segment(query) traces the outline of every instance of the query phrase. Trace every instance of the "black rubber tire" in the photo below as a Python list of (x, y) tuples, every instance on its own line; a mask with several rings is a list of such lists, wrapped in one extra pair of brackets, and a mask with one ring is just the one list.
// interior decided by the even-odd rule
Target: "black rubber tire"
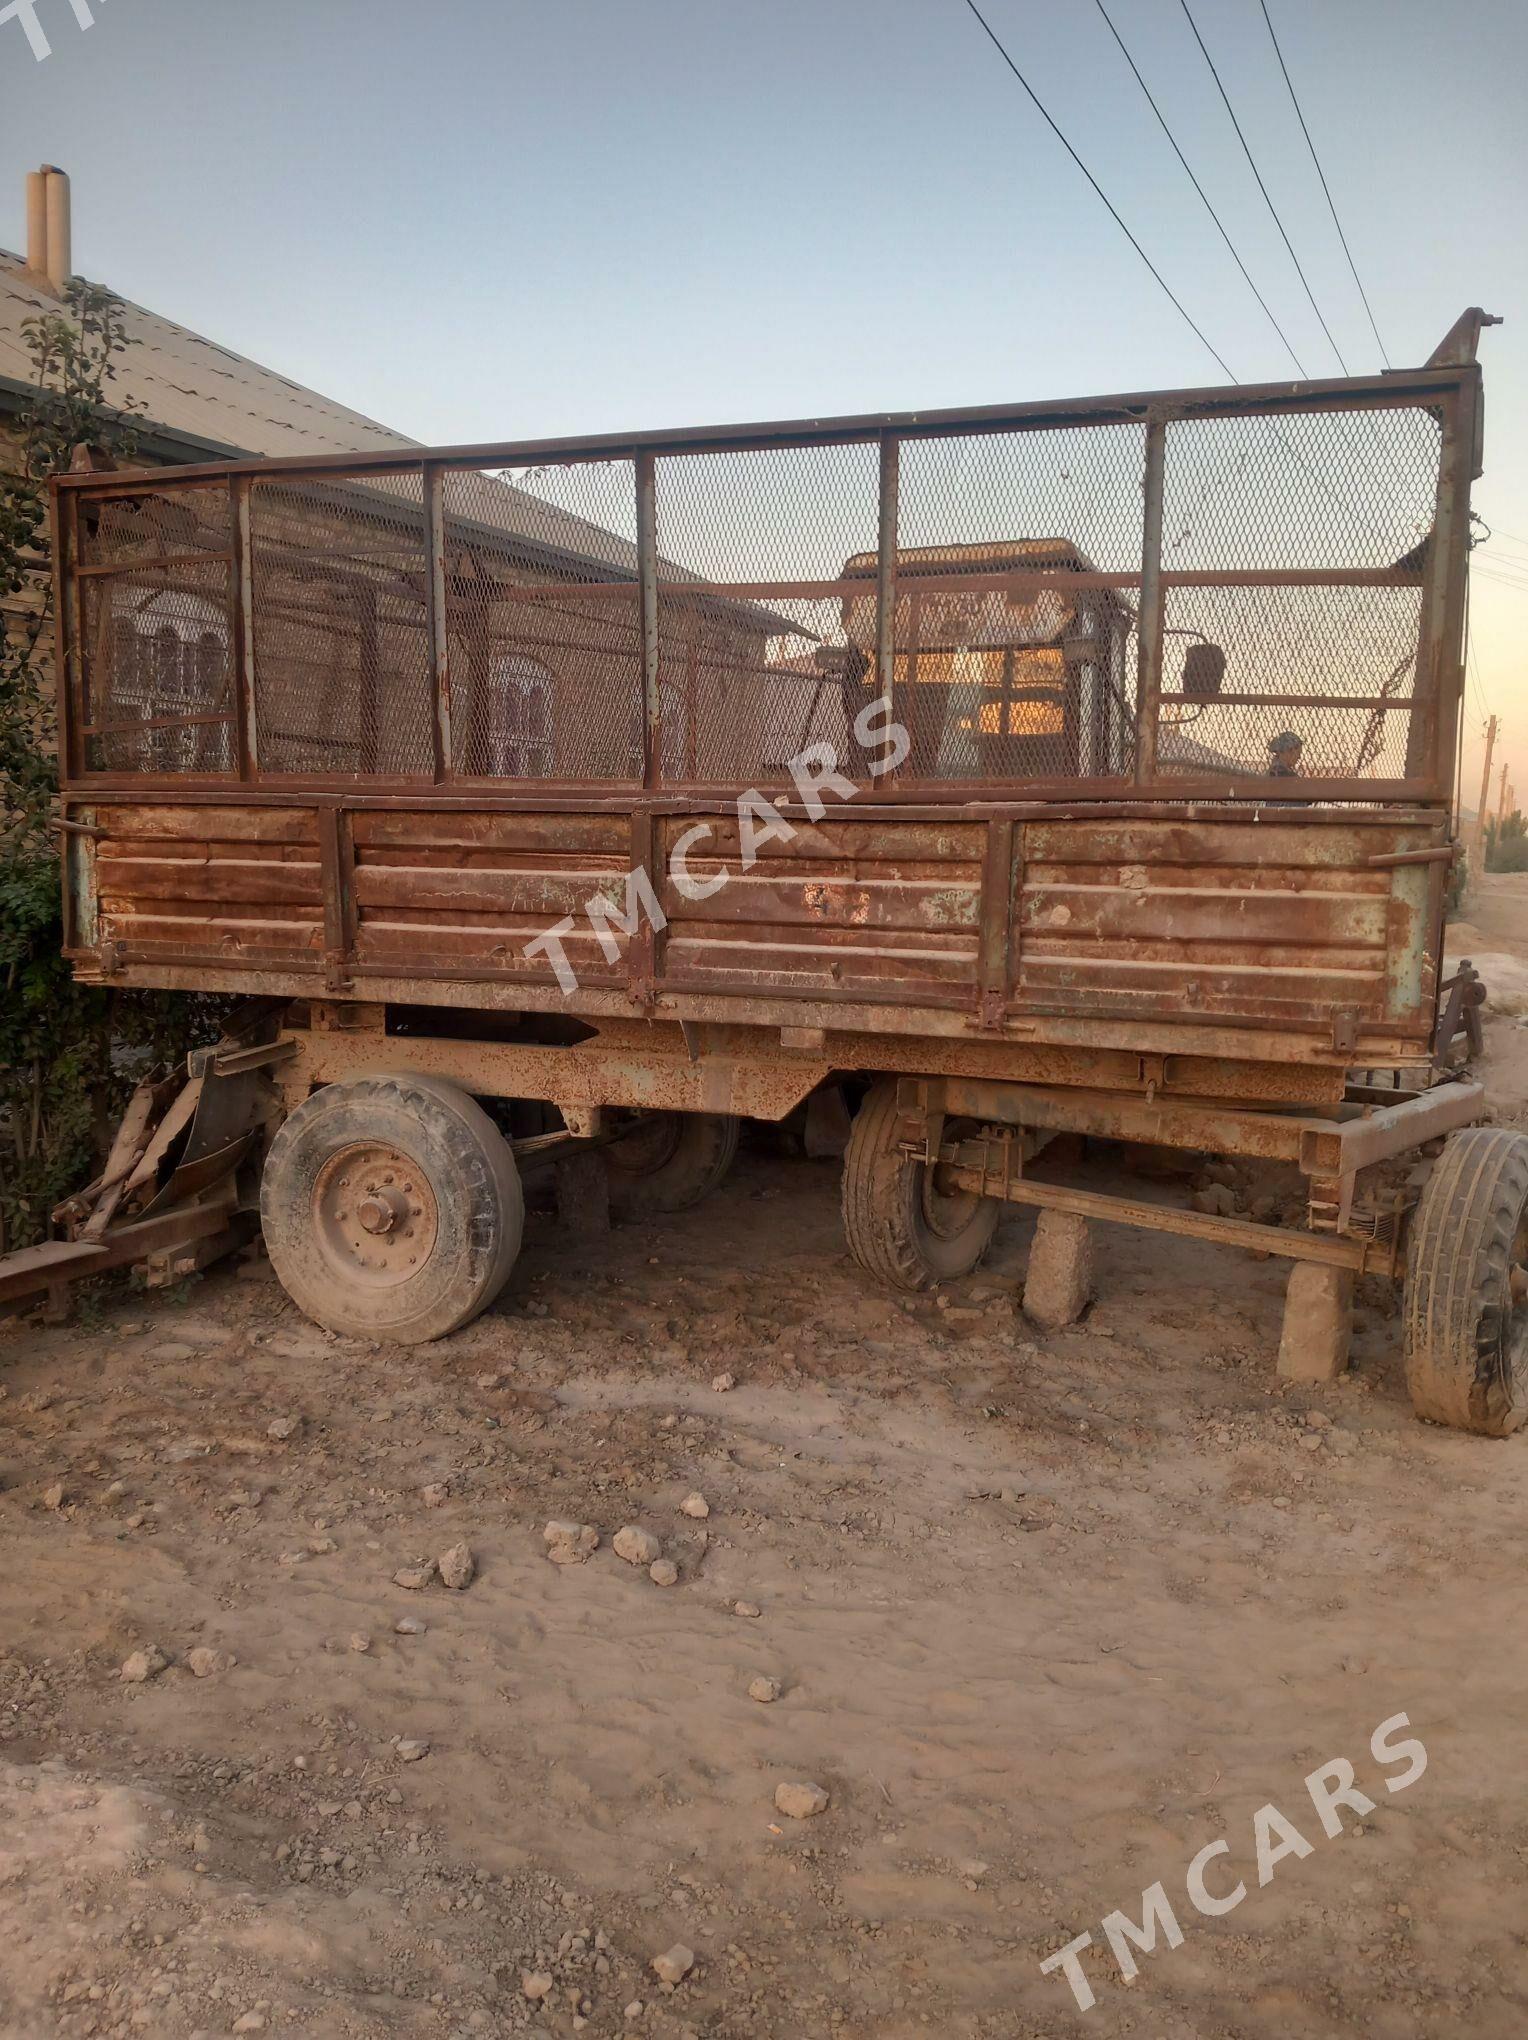
[(917, 1292), (968, 1273), (979, 1263), (993, 1236), (999, 1214), (998, 1200), (971, 1198), (970, 1217), (947, 1233), (934, 1228), (927, 1214), (925, 1193), (927, 1164), (899, 1151), (895, 1082), (883, 1082), (870, 1091), (853, 1120), (841, 1178), (843, 1226), (850, 1253), (861, 1267), (899, 1289)]
[(1404, 1355), (1408, 1390), (1417, 1415), (1429, 1421), (1490, 1436), (1507, 1437), (1528, 1419), (1528, 1299), (1514, 1302), (1514, 1273), (1528, 1216), (1528, 1135), (1501, 1128), (1470, 1128), (1451, 1135), (1429, 1177), (1409, 1229), (1404, 1307)]
[[(694, 1207), (719, 1186), (733, 1166), (739, 1142), (740, 1120), (732, 1114), (646, 1114), (633, 1130), (633, 1141), (626, 1155), (619, 1140), (603, 1150), (609, 1180), (611, 1213), (623, 1218), (641, 1218), (672, 1214)], [(637, 1141), (646, 1142), (654, 1131), (662, 1137), (664, 1152), (655, 1166), (643, 1157)]]
[[(300, 1311), (332, 1331), (408, 1345), (437, 1339), (463, 1326), (488, 1306), (503, 1288), (520, 1249), (524, 1217), (523, 1197), (513, 1151), (483, 1109), (466, 1092), (440, 1079), (403, 1072), (330, 1083), (310, 1095), (283, 1123), (270, 1146), (261, 1180), (261, 1224), (273, 1270)], [(314, 1190), (324, 1166), (345, 1148), (361, 1142), (384, 1142), (398, 1149), (428, 1182), (436, 1208), (436, 1243), (416, 1275), (380, 1289), (349, 1282), (323, 1249), (313, 1215)]]

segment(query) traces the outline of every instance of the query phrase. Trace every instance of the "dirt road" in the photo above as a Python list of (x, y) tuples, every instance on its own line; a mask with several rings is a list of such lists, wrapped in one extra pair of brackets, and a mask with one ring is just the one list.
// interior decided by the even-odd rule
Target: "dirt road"
[[(841, 1250), (834, 1167), (755, 1150), (702, 1213), (576, 1245), (537, 1218), (507, 1298), (466, 1334), (407, 1355), (327, 1338), (295, 1315), (269, 1277), (212, 1276), (169, 1305), (125, 1297), (85, 1326), (0, 1333), (0, 2029), (7, 2035), (360, 2035), (1054, 2036), (1520, 2035), (1528, 2025), (1528, 1645), (1522, 1625), (1526, 1442), (1483, 1443), (1412, 1421), (1380, 1291), (1363, 1304), (1354, 1371), (1331, 1389), (1287, 1389), (1273, 1375), (1283, 1267), (1164, 1236), (1103, 1232), (1100, 1299), (1081, 1328), (1041, 1338), (1015, 1309), (1033, 1221), (1006, 1219), (990, 1264), (934, 1301), (875, 1294)], [(1122, 1982), (1100, 1922), (1160, 1879), (1183, 1933)], [(1344, 1757), (1375, 1808), (1327, 1838), (1302, 1779)], [(1427, 1750), (1426, 1772), (1393, 1794), (1369, 1737), (1401, 1711)], [(1208, 1887), (1248, 1887), (1236, 1909), (1206, 1918), (1185, 1895), (1190, 1860), (1221, 1836)], [(611, 1549), (623, 1524), (650, 1529), (680, 1576), (665, 1588)], [(1258, 1885), (1252, 1821), (1271, 1802), (1302, 1838)], [(602, 1542), (584, 1564), (549, 1564), (541, 1530), (550, 1518), (594, 1525)], [(477, 1563), (465, 1590), (394, 1582), (464, 1540)], [(1041, 1959), (1089, 1929), (1090, 2013)], [(1495, 1022), (1492, 1065), (1521, 1105), (1523, 1031)], [(805, 1820), (776, 1810), (778, 1784), (821, 1785), (828, 1810)], [(152, 1645), (170, 1662), (135, 1684), (119, 1668)], [(649, 1965), (680, 1943), (695, 1961), (675, 1984)], [(1154, 1180), (1136, 1194), (1181, 1199), (1183, 1182)]]

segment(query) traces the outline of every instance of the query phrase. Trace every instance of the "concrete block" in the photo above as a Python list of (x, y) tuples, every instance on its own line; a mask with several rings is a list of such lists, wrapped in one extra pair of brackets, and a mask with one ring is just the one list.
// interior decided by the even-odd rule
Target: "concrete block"
[(1353, 1271), (1309, 1262), (1295, 1262), (1289, 1277), (1277, 1369), (1281, 1379), (1317, 1382), (1336, 1379), (1347, 1368), (1352, 1326)]
[(1088, 1221), (1080, 1215), (1059, 1210), (1041, 1210), (1031, 1251), (1022, 1299), (1024, 1313), (1042, 1328), (1057, 1329), (1077, 1321), (1093, 1296), (1091, 1235)]

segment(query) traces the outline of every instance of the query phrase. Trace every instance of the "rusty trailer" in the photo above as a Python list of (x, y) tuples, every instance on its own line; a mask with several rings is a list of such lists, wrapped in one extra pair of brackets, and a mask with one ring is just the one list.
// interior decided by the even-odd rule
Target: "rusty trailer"
[[(1406, 1279), (1410, 1384), (1423, 1415), (1487, 1431), (1514, 1428), (1525, 1408), (1524, 1214), (1528, 1143), (1474, 1126), (1482, 1099), (1436, 1042), (1460, 699), (1470, 488), (1481, 462), (1476, 312), (1422, 369), (1380, 376), (886, 416), (60, 478), (54, 492), (68, 952), (82, 981), (251, 996), (262, 1014), (205, 1066), (261, 1120), (263, 1229), (275, 1268), (301, 1306), (326, 1324), (408, 1342), (446, 1333), (492, 1301), (519, 1248), (521, 1166), (593, 1167), (624, 1210), (676, 1209), (721, 1179), (743, 1116), (778, 1120), (812, 1100), (857, 1104), (845, 1163), (848, 1244), (872, 1274), (917, 1288), (973, 1266), (1002, 1202), (1199, 1234), (1291, 1258), (1336, 1327), (1355, 1271)], [(1065, 1188), (1031, 1163), (1063, 1131), (1293, 1163), (1306, 1180), (1306, 1225), (1278, 1227)]]

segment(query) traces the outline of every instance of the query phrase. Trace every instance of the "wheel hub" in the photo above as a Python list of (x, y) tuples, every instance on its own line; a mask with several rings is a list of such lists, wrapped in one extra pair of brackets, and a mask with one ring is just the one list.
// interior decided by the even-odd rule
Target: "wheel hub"
[[(954, 1239), (970, 1224), (983, 1201), (975, 1193), (967, 1190), (947, 1187), (944, 1170), (924, 1164), (920, 1170), (920, 1199), (923, 1217), (931, 1232), (942, 1239)], [(947, 1138), (959, 1140), (976, 1129), (970, 1121), (947, 1121), (944, 1131)]]
[(405, 1281), (424, 1267), (434, 1249), (438, 1234), (438, 1215), (434, 1194), (422, 1170), (407, 1154), (382, 1141), (350, 1145), (329, 1158), (315, 1180), (312, 1193), (313, 1231), (326, 1261), (344, 1281), (381, 1288)]
[(385, 1184), (381, 1189), (369, 1191), (359, 1202), (356, 1208), (356, 1215), (361, 1225), (372, 1235), (384, 1235), (391, 1232), (409, 1216), (405, 1193)]

